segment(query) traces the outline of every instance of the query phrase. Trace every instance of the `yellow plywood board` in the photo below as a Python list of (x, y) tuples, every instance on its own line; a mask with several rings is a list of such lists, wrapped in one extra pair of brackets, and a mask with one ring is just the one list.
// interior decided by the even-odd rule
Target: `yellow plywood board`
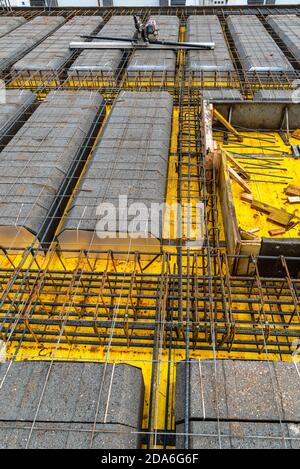
[[(289, 184), (300, 186), (300, 159), (296, 159), (292, 157), (290, 147), (284, 145), (278, 133), (249, 133), (248, 131), (247, 136), (244, 140), (242, 145), (235, 141), (230, 140), (229, 145), (223, 145), (220, 133), (215, 135), (219, 144), (234, 156), (250, 174), (251, 180), (247, 182), (250, 186), (254, 199), (274, 207), (285, 210), (292, 213), (299, 208), (298, 216), (300, 214), (300, 206), (294, 205), (286, 204), (287, 197), (284, 190)], [(233, 180), (231, 184), (238, 223), (241, 228), (245, 230), (250, 230), (254, 228), (259, 228), (258, 237), (269, 237), (269, 231), (279, 226), (267, 220), (267, 215), (252, 209), (250, 204), (241, 200), (243, 189)], [(300, 225), (280, 236), (286, 238), (292, 238), (299, 237), (299, 233)], [(243, 155), (262, 155), (263, 160), (247, 159), (243, 159)], [(297, 144), (296, 139), (291, 139), (291, 144)], [(257, 180), (269, 182), (253, 182)], [(263, 149), (255, 148), (260, 145)], [(276, 157), (268, 156), (273, 153)], [(237, 153), (242, 156), (238, 159)]]

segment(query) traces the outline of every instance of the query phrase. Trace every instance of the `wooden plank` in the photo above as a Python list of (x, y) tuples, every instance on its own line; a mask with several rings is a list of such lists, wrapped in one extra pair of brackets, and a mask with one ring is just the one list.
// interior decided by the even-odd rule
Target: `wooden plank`
[(286, 195), (291, 196), (300, 196), (300, 187), (298, 186), (293, 185), (289, 185), (285, 190)]
[(252, 202), (254, 198), (252, 194), (244, 193), (242, 193), (241, 198), (241, 200), (245, 201), (243, 202), (248, 202), (252, 203)]
[(250, 194), (251, 194), (251, 189), (249, 185), (235, 172), (232, 168), (228, 166), (228, 170), (230, 177), (236, 181), (244, 190), (246, 192)]
[(261, 240), (259, 239), (256, 241), (242, 241), (240, 248), (240, 256), (248, 256), (245, 258), (239, 258), (236, 263), (235, 269), (232, 275), (251, 275), (255, 272), (255, 267), (253, 263), (249, 262), (249, 257), (253, 256), (255, 257), (260, 254), (261, 244)]
[(251, 179), (250, 176), (240, 163), (237, 162), (226, 150), (222, 150), (224, 153), (228, 161), (230, 161), (232, 164), (244, 178), (244, 179), (249, 180)]
[(280, 228), (278, 229), (273, 229), (269, 231), (269, 235), (272, 237), (281, 235), (285, 234), (287, 230), (284, 228)]
[[(231, 256), (239, 254), (241, 239), (238, 227), (237, 217), (233, 198), (231, 182), (229, 177), (227, 161), (224, 154), (222, 154), (219, 175), (219, 182), (218, 186), (219, 194), (219, 198), (226, 241), (226, 245), (227, 253)], [(234, 260), (233, 258), (229, 258), (229, 264), (231, 269), (233, 268)]]
[(288, 199), (288, 203), (291, 204), (296, 204), (300, 203), (300, 197), (298, 196), (289, 196)]
[(244, 141), (243, 140), (243, 138), (239, 133), (227, 120), (221, 113), (214, 108), (213, 113), (214, 117), (220, 122), (222, 123), (227, 130), (235, 135), (240, 142)]

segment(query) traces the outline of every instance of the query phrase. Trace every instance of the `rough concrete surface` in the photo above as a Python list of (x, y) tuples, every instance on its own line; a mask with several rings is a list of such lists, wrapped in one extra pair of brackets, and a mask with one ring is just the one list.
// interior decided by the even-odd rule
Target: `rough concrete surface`
[[(114, 105), (96, 149), (76, 193), (61, 231), (71, 230), (76, 238), (78, 230), (85, 230), (94, 232), (100, 218), (97, 214), (97, 208), (100, 203), (111, 203), (118, 208), (119, 196), (128, 196), (128, 204), (142, 202), (150, 208), (151, 203), (163, 203), (165, 198), (169, 148), (172, 116), (172, 98), (167, 92), (122, 92)], [(131, 220), (133, 216), (117, 211), (120, 219)]]
[(26, 22), (25, 18), (21, 16), (17, 17), (11, 17), (1, 16), (0, 19), (0, 37), (1, 37), (12, 31)]
[[(90, 444), (94, 448), (136, 448), (139, 444), (139, 436), (144, 398), (144, 388), (143, 377), (140, 369), (124, 364), (108, 364), (69, 362), (27, 362), (0, 365), (0, 381), (5, 378), (1, 391), (0, 410), (0, 448), (21, 448), (27, 445), (31, 448), (89, 448)], [(33, 426), (33, 431), (28, 444), (29, 435)]]
[(233, 64), (231, 58), (218, 17), (214, 15), (196, 16), (191, 15), (187, 21), (187, 42), (214, 42), (215, 46), (214, 50), (189, 50), (187, 56), (187, 67), (188, 71), (197, 72), (195, 71), (212, 72), (223, 72), (234, 71)]
[[(299, 377), (294, 364), (285, 362), (241, 361), (219, 360), (215, 371), (214, 361), (192, 361), (190, 367), (190, 419), (221, 419), (277, 422), (281, 420), (286, 421), (300, 422), (300, 386)], [(176, 396), (176, 421), (179, 422), (184, 419), (184, 363), (179, 363), (177, 367)]]
[(61, 16), (37, 16), (32, 20), (27, 22), (4, 36), (0, 38), (0, 72), (6, 69), (11, 65), (22, 57), (41, 41), (47, 37), (52, 32), (64, 23), (65, 19)]
[[(78, 76), (82, 78), (88, 78), (96, 76), (114, 77), (117, 72), (124, 61), (126, 56), (123, 51), (119, 50), (86, 50), (81, 53), (69, 69), (68, 76)], [(99, 38), (104, 37), (132, 38), (135, 31), (134, 21), (132, 16), (123, 16), (117, 15), (110, 18), (97, 35)]]
[(103, 98), (96, 92), (80, 91), (74, 93), (66, 91), (51, 91), (43, 102), (2, 151), (0, 166), (1, 170), (0, 185), (1, 204), (0, 213), (0, 226), (11, 227), (15, 230), (19, 227), (23, 227), (32, 233), (38, 233), (47, 215), (49, 209), (60, 188), (69, 169), (89, 132), (103, 102)]
[(244, 16), (240, 15), (229, 15), (227, 19), (227, 24), (239, 56), (242, 65), (245, 70), (249, 72), (282, 72), (293, 71), (293, 68), (279, 47), (267, 31), (259, 19), (254, 15), (248, 15)]
[[(130, 78), (138, 77), (139, 75), (147, 77), (148, 76), (163, 76), (164, 73), (168, 72), (168, 77), (172, 77), (175, 75), (176, 59), (176, 55), (174, 51), (170, 50), (152, 50), (146, 51), (142, 50), (138, 50), (134, 52), (127, 68), (127, 73)], [(178, 17), (174, 16), (160, 15), (162, 16), (151, 16), (156, 21), (160, 31), (159, 34), (160, 40), (178, 41), (179, 27), (180, 26)]]

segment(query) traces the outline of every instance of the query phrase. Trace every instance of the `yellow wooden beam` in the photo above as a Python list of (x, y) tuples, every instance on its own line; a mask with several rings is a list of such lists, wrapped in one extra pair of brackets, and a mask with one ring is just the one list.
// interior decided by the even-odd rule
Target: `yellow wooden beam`
[(213, 113), (215, 118), (225, 126), (229, 131), (235, 135), (240, 142), (244, 141), (243, 140), (243, 138), (239, 133), (227, 120), (221, 113), (214, 108)]

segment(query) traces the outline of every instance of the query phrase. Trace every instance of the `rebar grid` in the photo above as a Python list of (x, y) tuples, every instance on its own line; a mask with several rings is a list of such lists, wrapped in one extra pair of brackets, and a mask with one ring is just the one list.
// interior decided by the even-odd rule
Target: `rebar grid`
[[(180, 252), (182, 273), (178, 272), (178, 255), (173, 253), (157, 253), (151, 260), (148, 253), (131, 253), (131, 261), (124, 272), (124, 262), (119, 259), (120, 253), (97, 252), (97, 258), (91, 260), (84, 251), (78, 252), (78, 258), (72, 262), (64, 260), (64, 253), (55, 249), (47, 260), (37, 261), (29, 270), (15, 266), (11, 255), (7, 255), (12, 265), (0, 269), (1, 289), (1, 339), (19, 342), (35, 342), (41, 346), (56, 343), (59, 333), (63, 333), (61, 344), (75, 345), (106, 346), (113, 327), (112, 346), (148, 347), (153, 347), (154, 333), (157, 327), (162, 327), (163, 347), (170, 347), (170, 341), (175, 349), (184, 349), (188, 338), (192, 350), (212, 350), (212, 330), (214, 330), (217, 351), (264, 353), (267, 346), (269, 353), (283, 355), (295, 352), (295, 343), (300, 337), (299, 310), (299, 295), (300, 281), (290, 276), (286, 258), (279, 259), (287, 274), (283, 277), (267, 278), (261, 276), (257, 268), (254, 276), (233, 277), (230, 273), (229, 258), (218, 250), (211, 254), (211, 262), (218, 267), (210, 278), (207, 274), (207, 252), (199, 253)], [(249, 262), (256, 266), (258, 259), (253, 257)], [(113, 318), (118, 304), (117, 319)], [(187, 338), (186, 327), (191, 328)], [(187, 325), (187, 313), (191, 317)]]

